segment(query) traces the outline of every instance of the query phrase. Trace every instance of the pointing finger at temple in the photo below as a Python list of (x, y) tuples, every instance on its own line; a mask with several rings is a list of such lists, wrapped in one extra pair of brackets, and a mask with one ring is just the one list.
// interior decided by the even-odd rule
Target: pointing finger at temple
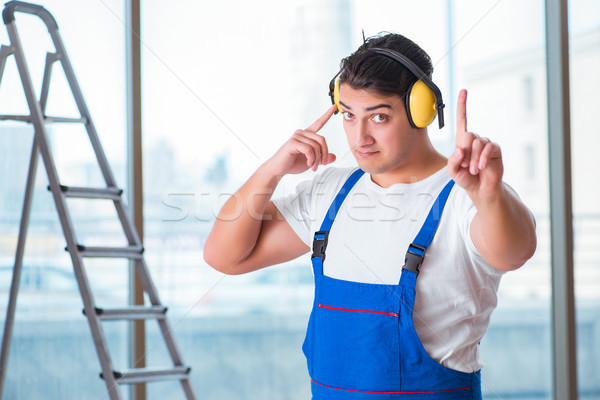
[(305, 130), (311, 132), (315, 133), (319, 131), (328, 121), (334, 113), (336, 109), (336, 105), (333, 105), (317, 120)]

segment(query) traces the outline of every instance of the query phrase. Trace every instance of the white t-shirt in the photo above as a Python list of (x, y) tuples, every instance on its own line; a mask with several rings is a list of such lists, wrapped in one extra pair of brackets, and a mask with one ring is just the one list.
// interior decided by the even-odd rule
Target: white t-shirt
[[(413, 319), (416, 330), (428, 354), (436, 361), (449, 368), (470, 373), (481, 369), (483, 365), (479, 358), (478, 344), (488, 327), (491, 314), (497, 303), (497, 291), (503, 272), (492, 267), (479, 255), (470, 237), (470, 224), (477, 210), (464, 190), (455, 185), (450, 194), (437, 231), (424, 259), (417, 281)], [(341, 206), (330, 231), (323, 270), (325, 275), (342, 280), (380, 284), (398, 284), (407, 249), (419, 231), (433, 203), (450, 178), (445, 168), (423, 180), (407, 184), (399, 183), (385, 189), (374, 183), (366, 173), (360, 178)], [(330, 205), (344, 183), (356, 168), (328, 168), (310, 180), (298, 184), (295, 194), (273, 200), (276, 206), (299, 237), (312, 249), (313, 233), (318, 231)]]

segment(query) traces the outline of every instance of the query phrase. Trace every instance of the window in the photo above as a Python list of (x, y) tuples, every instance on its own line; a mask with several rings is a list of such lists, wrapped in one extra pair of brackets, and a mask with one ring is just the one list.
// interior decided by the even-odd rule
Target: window
[[(516, 190), (535, 215), (537, 222), (538, 248), (534, 257), (520, 269), (505, 275), (500, 286), (498, 307), (492, 317), (490, 328), (481, 343), (482, 358), (486, 364), (482, 373), (484, 395), (493, 398), (552, 398), (550, 310), (550, 273), (548, 207), (548, 174), (537, 174), (533, 183), (524, 171), (532, 168), (531, 163), (535, 162), (538, 171), (547, 171), (547, 139), (545, 106), (530, 110), (515, 109), (527, 99), (515, 99), (523, 96), (523, 76), (534, 76), (545, 82), (544, 2), (540, 1), (524, 3), (515, 1), (493, 2), (454, 2), (454, 37), (460, 41), (455, 48), (457, 87), (466, 87), (469, 91), (467, 108), (469, 129), (501, 144), (505, 171), (504, 180)], [(531, 85), (529, 89), (540, 104), (546, 104), (544, 86)], [(532, 143), (536, 150), (537, 159), (531, 159), (528, 149), (532, 149)], [(514, 29), (506, 29), (506, 20), (510, 20)]]
[[(81, 315), (82, 304), (69, 256), (64, 250), (65, 242), (53, 200), (46, 188), (48, 184), (44, 166), (40, 160), (38, 170), (11, 347), (3, 398), (101, 398), (107, 389), (98, 376), (100, 367), (87, 322)], [(56, 19), (68, 54), (119, 185), (125, 186), (125, 122), (123, 1), (119, 0), (80, 3), (75, 1), (47, 0), (42, 4)], [(33, 127), (24, 123), (1, 121), (0, 126), (0, 180), (3, 184), (0, 193), (0, 318), (4, 322), (33, 138)], [(101, 177), (83, 126), (71, 124), (47, 125), (62, 185), (92, 186), (101, 184)], [(114, 210), (111, 204), (91, 204), (80, 199), (69, 203), (79, 238), (83, 244), (96, 244), (119, 239)], [(46, 27), (39, 18), (17, 12), (16, 22), (35, 89), (39, 97), (45, 63), (45, 53), (55, 51)], [(86, 265), (98, 305), (108, 305), (127, 297), (127, 266), (111, 266), (106, 263), (93, 262)], [(0, 86), (0, 114), (29, 114), (14, 57), (9, 56)], [(63, 72), (58, 63), (54, 65), (47, 111), (49, 115), (78, 116)], [(122, 368), (127, 366), (127, 327), (118, 323), (106, 326), (106, 333), (115, 364)], [(3, 23), (0, 29), (0, 44), (10, 44), (6, 28)]]
[[(485, 367), (483, 388), (486, 395), (524, 399), (534, 396), (551, 397), (550, 336), (550, 278), (547, 176), (538, 174), (534, 183), (521, 171), (535, 161), (537, 171), (547, 171), (545, 106), (526, 111), (526, 122), (516, 127), (513, 121), (515, 97), (523, 94), (523, 76), (545, 76), (543, 2), (449, 2), (453, 9), (387, 1), (273, 3), (260, 1), (251, 3), (231, 1), (217, 3), (173, 2), (169, 8), (143, 3), (143, 70), (144, 88), (145, 230), (147, 255), (165, 302), (176, 308), (171, 316), (179, 342), (193, 366), (193, 382), (199, 394), (214, 399), (308, 398), (310, 388), (301, 346), (312, 299), (312, 279), (308, 257), (243, 276), (221, 276), (202, 262), (202, 244), (222, 203), (298, 128), (308, 124), (328, 107), (327, 84), (339, 69), (339, 60), (362, 43), (362, 28), (367, 36), (383, 31), (396, 31), (407, 35), (429, 51), (435, 64), (434, 79), (445, 95), (447, 128), (439, 132), (433, 126), (429, 132), (440, 151), (449, 156), (454, 144), (454, 113), (458, 88), (469, 88), (469, 128), (498, 142), (503, 146), (507, 182), (518, 191), (537, 216), (540, 244), (536, 257), (518, 272), (508, 274), (501, 285), (500, 303), (481, 346)], [(323, 128), (331, 150), (338, 153), (337, 165), (355, 165), (347, 149), (341, 125), (334, 120)], [(307, 175), (288, 177), (277, 190), (286, 194)], [(544, 99), (543, 85), (529, 85), (536, 99)], [(149, 391), (150, 398), (161, 398), (163, 391), (157, 387)], [(507, 17), (520, 29), (507, 31), (504, 27)], [(532, 144), (539, 150), (534, 160), (527, 158)], [(414, 15), (427, 15), (427, 27)]]
[(596, 361), (600, 351), (598, 340), (598, 330), (600, 326), (600, 275), (597, 270), (600, 263), (600, 253), (597, 249), (600, 237), (600, 210), (596, 186), (590, 182), (597, 181), (597, 172), (600, 167), (600, 162), (593, 152), (600, 144), (600, 139), (593, 133), (597, 126), (592, 99), (600, 85), (600, 79), (595, 72), (600, 65), (600, 8), (596, 2), (576, 0), (570, 2), (569, 18), (571, 129), (572, 145), (571, 149), (573, 198), (573, 207), (575, 302), (576, 306), (578, 382), (580, 399), (592, 399), (600, 396), (600, 368)]

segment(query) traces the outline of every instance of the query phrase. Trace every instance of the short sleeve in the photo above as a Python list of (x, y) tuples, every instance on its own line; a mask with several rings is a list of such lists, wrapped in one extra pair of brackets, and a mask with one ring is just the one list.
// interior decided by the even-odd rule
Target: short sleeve
[(316, 230), (317, 231), (328, 208), (333, 199), (342, 186), (345, 181), (356, 168), (333, 168), (331, 167), (318, 174), (312, 179), (301, 182), (297, 185), (294, 193), (280, 198), (273, 199), (273, 202), (290, 226), (306, 245), (312, 247), (313, 235)]
[(306, 245), (310, 247), (312, 242), (312, 237), (311, 225), (309, 216), (311, 211), (310, 200), (313, 184), (313, 180), (307, 180), (298, 184), (294, 193), (280, 198), (274, 199), (273, 202), (279, 211), (294, 231)]

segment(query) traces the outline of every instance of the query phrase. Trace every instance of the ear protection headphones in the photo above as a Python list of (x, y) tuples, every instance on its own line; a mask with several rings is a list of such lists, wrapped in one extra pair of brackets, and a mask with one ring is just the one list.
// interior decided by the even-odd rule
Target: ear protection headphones
[[(444, 125), (443, 108), (445, 107), (440, 90), (432, 81), (427, 74), (422, 71), (415, 63), (402, 54), (389, 49), (379, 48), (369, 48), (370, 51), (389, 57), (404, 66), (415, 75), (418, 79), (415, 83), (410, 86), (405, 96), (406, 108), (408, 119), (411, 125), (416, 128), (424, 128), (431, 124), (437, 115), (440, 130)], [(336, 113), (341, 110), (340, 105), (340, 81), (339, 77), (342, 71), (339, 71), (329, 84), (329, 95), (332, 101), (337, 107)]]

